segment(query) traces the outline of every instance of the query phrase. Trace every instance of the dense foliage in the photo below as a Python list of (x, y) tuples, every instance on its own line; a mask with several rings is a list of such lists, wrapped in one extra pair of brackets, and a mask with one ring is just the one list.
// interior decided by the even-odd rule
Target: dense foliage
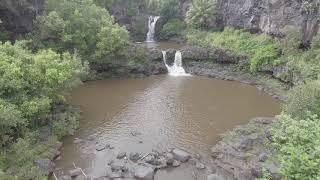
[(51, 48), (56, 51), (59, 52), (67, 51), (72, 52), (77, 49), (82, 59), (90, 61), (101, 61), (106, 60), (109, 55), (111, 56), (115, 54), (128, 44), (129, 37), (128, 33), (125, 29), (114, 23), (113, 19), (104, 8), (102, 8), (94, 4), (92, 0), (84, 0), (80, 1), (74, 0), (48, 0), (48, 11), (47, 15), (38, 17), (36, 21), (36, 29), (32, 36), (33, 42), (33, 47), (36, 49), (47, 48)]
[(184, 22), (179, 19), (171, 19), (164, 25), (160, 32), (160, 39), (164, 39), (167, 40), (171, 38), (178, 37), (182, 37), (183, 34), (186, 27), (184, 23)]
[[(36, 53), (33, 53), (24, 47), (24, 42), (16, 42), (14, 45), (8, 42), (0, 45), (0, 126), (0, 145), (3, 149), (4, 156), (0, 158), (0, 169), (9, 170), (19, 177), (25, 177), (35, 178), (29, 170), (35, 171), (35, 174), (42, 174), (33, 166), (33, 159), (38, 156), (36, 152), (41, 149), (47, 149), (47, 146), (39, 145), (39, 149), (34, 144), (36, 136), (34, 133), (41, 127), (47, 126), (59, 137), (66, 135), (68, 131), (77, 127), (77, 119), (72, 115), (66, 118), (53, 119), (48, 116), (54, 105), (64, 101), (64, 94), (73, 87), (79, 84), (81, 76), (86, 72), (86, 69), (77, 56), (68, 53), (58, 54), (51, 50), (41, 50)], [(16, 158), (18, 154), (21, 160), (10, 160), (10, 158)], [(26, 146), (21, 153), (20, 145)], [(29, 141), (30, 134), (33, 138), (33, 141)], [(65, 127), (62, 129), (58, 129), (59, 125)]]
[(294, 118), (285, 114), (281, 114), (283, 115), (278, 116), (278, 122), (274, 127), (273, 132), (274, 146), (278, 153), (278, 158), (281, 166), (280, 169), (283, 179), (317, 179), (320, 175), (320, 118), (316, 115), (307, 114), (302, 118)]
[(279, 47), (275, 41), (270, 37), (264, 34), (258, 35), (254, 35), (249, 33), (242, 30), (236, 30), (232, 28), (226, 28), (221, 32), (208, 32), (197, 30), (192, 30), (186, 35), (189, 41), (205, 47), (213, 47), (225, 49), (227, 51), (232, 54), (241, 55), (246, 56), (250, 58), (250, 62), (249, 67), (251, 72), (257, 72), (263, 65), (272, 64), (280, 55), (279, 51)]
[(210, 25), (215, 23), (218, 12), (217, 7), (217, 0), (194, 0), (192, 4), (192, 5), (187, 13), (186, 21), (188, 25), (189, 25), (194, 28), (208, 28)]

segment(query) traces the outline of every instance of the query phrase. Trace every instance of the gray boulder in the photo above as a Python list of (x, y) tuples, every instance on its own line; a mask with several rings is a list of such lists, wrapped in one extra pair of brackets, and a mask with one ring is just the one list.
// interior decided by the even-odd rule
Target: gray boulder
[(154, 169), (150, 167), (140, 165), (140, 166), (137, 167), (134, 172), (134, 177), (138, 178), (136, 179), (145, 180), (153, 180), (154, 178)]
[(82, 175), (82, 172), (80, 168), (76, 168), (76, 169), (69, 170), (69, 175), (72, 177), (76, 177)]
[(182, 150), (176, 148), (176, 149), (173, 150), (172, 153), (174, 157), (174, 159), (175, 159), (179, 161), (184, 162), (189, 161), (187, 160), (191, 157), (190, 154)]

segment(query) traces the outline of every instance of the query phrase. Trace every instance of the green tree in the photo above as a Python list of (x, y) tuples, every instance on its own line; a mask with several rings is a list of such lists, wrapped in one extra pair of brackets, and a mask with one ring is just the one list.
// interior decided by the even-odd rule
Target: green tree
[(217, 4), (217, 0), (193, 0), (193, 1), (192, 5), (187, 13), (186, 21), (189, 26), (196, 28), (206, 28), (210, 25), (214, 23), (215, 23), (216, 17), (218, 13)]
[[(92, 0), (84, 0), (80, 1), (76, 0), (48, 0), (48, 15), (38, 17), (36, 21), (36, 29), (32, 36), (33, 42), (33, 46), (35, 49), (44, 48), (51, 48), (59, 52), (67, 51), (72, 52), (77, 49), (82, 59), (90, 61), (102, 61), (108, 58), (107, 57), (97, 56), (97, 54), (110, 54), (124, 47), (129, 40), (128, 32), (125, 29), (114, 23), (114, 20), (105, 9), (94, 4)], [(102, 49), (100, 44), (98, 48), (98, 45), (102, 39), (107, 40), (107, 42), (103, 42), (105, 47), (111, 47)], [(119, 43), (119, 35), (124, 35)], [(101, 50), (105, 50), (108, 52), (101, 52)], [(110, 34), (105, 32), (112, 32)]]
[(30, 51), (24, 48), (21, 44), (17, 43), (13, 45), (8, 42), (0, 45), (0, 130), (0, 145), (3, 146), (19, 137), (23, 136), (25, 128), (33, 128), (38, 127), (41, 123), (40, 119), (48, 113), (53, 103), (59, 102), (64, 100), (64, 93), (71, 88), (77, 85), (81, 82), (80, 77), (86, 71), (80, 60), (77, 57), (67, 53), (61, 55), (56, 53), (51, 50), (42, 50), (34, 54)]

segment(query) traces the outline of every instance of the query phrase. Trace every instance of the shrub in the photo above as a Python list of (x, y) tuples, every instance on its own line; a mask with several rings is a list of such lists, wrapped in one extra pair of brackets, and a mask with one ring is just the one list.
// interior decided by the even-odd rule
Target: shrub
[(313, 115), (309, 114), (302, 118), (293, 118), (285, 114), (283, 114), (277, 117), (278, 121), (273, 128), (273, 145), (278, 153), (278, 159), (280, 163), (280, 171), (283, 179), (317, 179), (320, 175), (320, 120), (317, 115)]
[(51, 50), (42, 50), (36, 53), (34, 53), (24, 48), (18, 43), (13, 45), (8, 42), (0, 45), (0, 125), (1, 132), (0, 143), (2, 146), (23, 135), (23, 129), (27, 127), (32, 128), (39, 126), (41, 117), (45, 115), (49, 112), (52, 104), (63, 100), (63, 96), (66, 91), (80, 83), (80, 77), (85, 70), (85, 69), (80, 60), (68, 53), (65, 53), (61, 55), (56, 53)]
[(174, 37), (178, 37), (182, 36), (182, 34), (185, 28), (185, 24), (179, 19), (171, 19), (164, 25), (160, 32), (160, 38), (163, 39), (167, 40)]
[(205, 32), (197, 30), (192, 30), (188, 32), (187, 37), (189, 41), (205, 47), (214, 47), (223, 49), (232, 54), (247, 56), (250, 60), (250, 68), (251, 72), (255, 72), (259, 71), (262, 66), (266, 64), (272, 64), (280, 56), (278, 43), (277, 43), (270, 37), (264, 34), (258, 35), (251, 34), (242, 30), (236, 30), (232, 28), (227, 27), (221, 32)]
[(195, 28), (207, 28), (209, 25), (214, 23), (215, 22), (218, 11), (217, 8), (217, 0), (194, 0), (191, 7), (187, 13), (186, 20), (187, 24)]
[(300, 85), (296, 87), (291, 90), (288, 96), (288, 99), (284, 108), (285, 112), (293, 117), (302, 118), (304, 118), (307, 113), (308, 112), (312, 112), (310, 113), (320, 115), (320, 82), (318, 81), (312, 81), (314, 82), (309, 82), (303, 85)]

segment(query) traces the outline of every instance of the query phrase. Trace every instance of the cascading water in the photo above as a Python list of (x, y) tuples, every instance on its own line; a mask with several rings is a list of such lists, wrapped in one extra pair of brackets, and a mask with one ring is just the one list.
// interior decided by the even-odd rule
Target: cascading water
[(155, 30), (156, 24), (160, 17), (161, 16), (150, 16), (149, 19), (148, 25), (149, 29), (147, 35), (146, 43), (147, 42), (154, 42), (155, 40), (154, 41)]
[(175, 55), (175, 59), (173, 65), (171, 66), (167, 64), (166, 55), (166, 51), (162, 51), (163, 57), (164, 62), (168, 70), (169, 74), (169, 75), (174, 76), (191, 76), (191, 75), (186, 73), (182, 65), (182, 53), (180, 51), (176, 51)]

